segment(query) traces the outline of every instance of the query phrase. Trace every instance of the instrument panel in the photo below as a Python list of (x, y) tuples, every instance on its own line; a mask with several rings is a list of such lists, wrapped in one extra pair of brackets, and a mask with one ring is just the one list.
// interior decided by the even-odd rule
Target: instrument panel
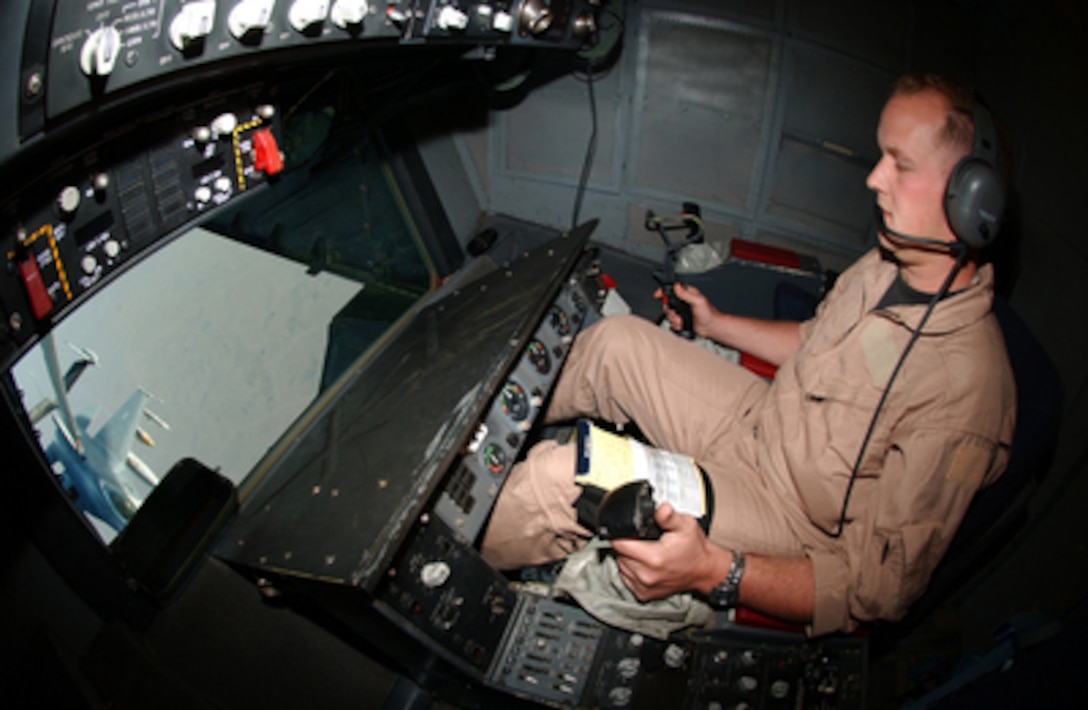
[(490, 59), (498, 48), (511, 45), (569, 50), (581, 48), (595, 32), (599, 3), (587, 0), (107, 0), (17, 0), (3, 9), (4, 22), (25, 27), (20, 46), (3, 49), (19, 74), (0, 86), (16, 93), (10, 113), (0, 112), (0, 167), (11, 188), (0, 202), (0, 248), (5, 256), (6, 278), (0, 280), (0, 357), (18, 349), (152, 243), (274, 177), (284, 167), (282, 121), (298, 98), (275, 95), (285, 77), (317, 87), (333, 70), (347, 66), (359, 72), (358, 103), (379, 106), (389, 99), (379, 92), (407, 77), (418, 82), (418, 67), (445, 65), (461, 56)]
[(471, 544), (482, 530), (503, 481), (525, 444), (526, 436), (542, 413), (542, 409), (577, 332), (600, 316), (589, 305), (582, 274), (571, 277), (524, 349), (516, 365), (506, 379), (466, 449), (465, 453), (435, 505), (434, 513), (448, 525), (459, 540)]
[(41, 324), (55, 320), (84, 296), (162, 237), (267, 182), (283, 169), (279, 107), (261, 87), (224, 97), (171, 108), (146, 125), (133, 125), (110, 141), (88, 147), (85, 153), (72, 156), (50, 176), (26, 176), (27, 183), (38, 182), (18, 197), (7, 215), (0, 218), (7, 278), (0, 280), (0, 301), (5, 315), (4, 331), (17, 346), (33, 338)]
[(20, 138), (27, 139), (52, 121), (111, 94), (209, 65), (244, 63), (251, 67), (270, 58), (269, 52), (321, 47), (334, 51), (350, 51), (357, 47), (416, 45), (435, 43), (478, 45), (522, 45), (577, 49), (596, 31), (597, 3), (575, 0), (33, 0), (30, 9), (20, 76)]

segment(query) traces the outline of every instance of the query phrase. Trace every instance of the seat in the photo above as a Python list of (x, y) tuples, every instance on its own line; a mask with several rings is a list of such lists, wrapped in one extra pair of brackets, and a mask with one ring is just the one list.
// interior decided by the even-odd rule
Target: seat
[(935, 571), (925, 593), (912, 607), (906, 618), (895, 624), (882, 625), (875, 630), (871, 648), (875, 657), (887, 649), (966, 583), (1009, 543), (1028, 518), (1028, 502), (1048, 470), (1055, 446), (1063, 408), (1061, 381), (1051, 360), (1023, 321), (1003, 298), (995, 295), (993, 310), (1003, 333), (1017, 391), (1017, 419), (1007, 469), (999, 480), (976, 494), (947, 552)]
[[(912, 607), (906, 618), (893, 624), (878, 624), (870, 628), (872, 655), (877, 656), (906, 633), (963, 585), (1015, 536), (1028, 518), (1027, 504), (1048, 469), (1055, 445), (1063, 407), (1061, 383), (1054, 365), (1027, 326), (1004, 298), (994, 295), (993, 311), (1003, 334), (1017, 390), (1017, 420), (1007, 469), (998, 481), (978, 493), (969, 508), (947, 552), (935, 571), (926, 592)], [(761, 286), (760, 295), (771, 295), (771, 303), (749, 307), (769, 310), (775, 319), (803, 320), (813, 315), (819, 300), (812, 287), (811, 277), (807, 282), (778, 276), (772, 268), (762, 272), (762, 278), (774, 284)], [(741, 353), (740, 362), (758, 375), (773, 379), (775, 367)], [(745, 613), (738, 616), (745, 623), (783, 629), (779, 622), (754, 613)], [(742, 259), (759, 260), (761, 256), (744, 251)], [(715, 278), (712, 271), (701, 277), (708, 282)]]

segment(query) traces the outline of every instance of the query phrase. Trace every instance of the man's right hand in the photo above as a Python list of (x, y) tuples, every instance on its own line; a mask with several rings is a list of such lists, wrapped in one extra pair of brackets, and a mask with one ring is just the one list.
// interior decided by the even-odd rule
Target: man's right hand
[[(677, 282), (673, 286), (675, 296), (690, 305), (692, 312), (692, 329), (696, 335), (707, 337), (713, 323), (719, 312), (699, 290), (700, 289)], [(654, 297), (662, 302), (663, 310), (671, 328), (675, 331), (681, 330), (683, 324), (681, 317), (677, 312), (668, 306), (662, 288), (657, 288), (654, 293)]]
[(663, 534), (658, 540), (617, 539), (612, 541), (620, 576), (625, 584), (640, 601), (658, 600), (679, 592), (695, 591), (706, 593), (725, 575), (719, 569), (728, 569), (731, 554), (714, 545), (708, 540), (695, 518), (678, 512), (667, 502), (660, 505), (655, 512), (655, 521)]

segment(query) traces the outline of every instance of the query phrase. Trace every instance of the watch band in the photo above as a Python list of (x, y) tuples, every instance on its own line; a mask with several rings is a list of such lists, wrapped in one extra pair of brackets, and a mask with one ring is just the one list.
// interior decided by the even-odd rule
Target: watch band
[(738, 550), (732, 550), (732, 563), (723, 581), (710, 592), (710, 601), (715, 605), (721, 607), (732, 607), (736, 605), (739, 597), (739, 585), (745, 571), (746, 559), (744, 553)]

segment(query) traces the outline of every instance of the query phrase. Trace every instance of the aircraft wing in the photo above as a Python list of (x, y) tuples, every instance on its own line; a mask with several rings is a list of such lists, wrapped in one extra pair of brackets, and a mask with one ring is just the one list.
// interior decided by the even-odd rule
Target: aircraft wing
[(36, 425), (41, 420), (57, 409), (57, 401), (51, 398), (44, 398), (28, 411), (28, 417), (32, 425)]
[[(97, 359), (82, 358), (73, 363), (64, 374), (63, 381), (65, 395), (70, 391), (88, 367), (97, 364)], [(27, 412), (32, 425), (36, 424), (59, 407), (56, 399), (45, 397)]]
[(66, 372), (63, 379), (66, 392), (70, 391), (86, 369), (88, 367), (96, 364), (96, 361), (84, 358), (76, 361), (72, 364)]
[(131, 447), (135, 439), (137, 426), (148, 397), (147, 393), (138, 388), (129, 398), (110, 418), (95, 435), (95, 439), (101, 446), (106, 455), (108, 469), (115, 472), (126, 466)]

